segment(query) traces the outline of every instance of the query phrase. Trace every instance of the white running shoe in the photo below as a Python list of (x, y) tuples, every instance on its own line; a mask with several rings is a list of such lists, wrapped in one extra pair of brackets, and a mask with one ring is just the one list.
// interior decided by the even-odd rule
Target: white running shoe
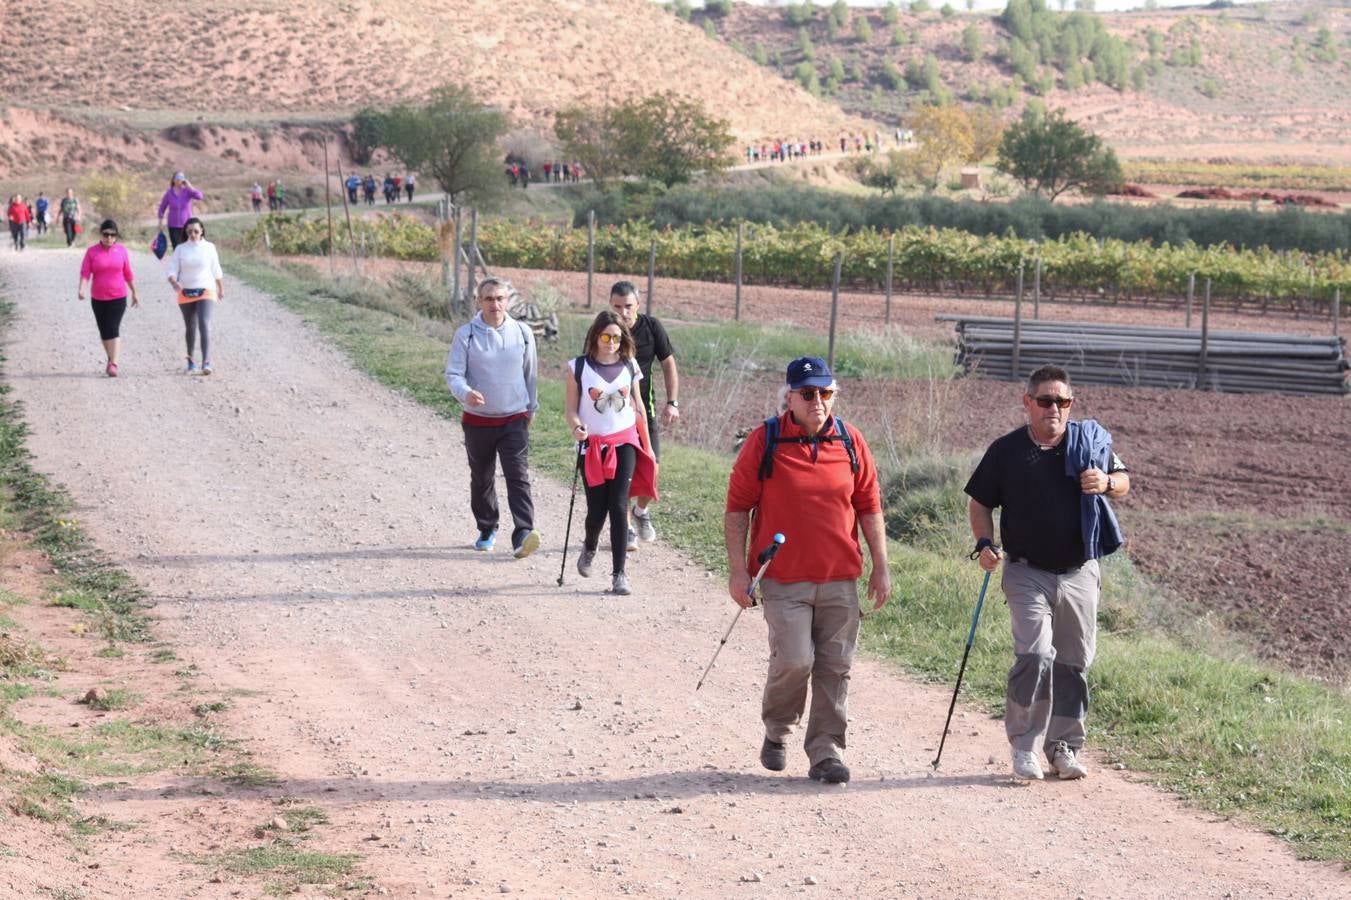
[(1013, 749), (1012, 754), (1012, 768), (1014, 776), (1026, 780), (1042, 780), (1044, 776), (1042, 768), (1036, 754), (1031, 751), (1024, 751)]
[(1056, 772), (1061, 780), (1071, 780), (1083, 778), (1088, 774), (1087, 769), (1077, 757), (1076, 751), (1063, 741), (1058, 741), (1054, 746), (1051, 764), (1052, 769)]

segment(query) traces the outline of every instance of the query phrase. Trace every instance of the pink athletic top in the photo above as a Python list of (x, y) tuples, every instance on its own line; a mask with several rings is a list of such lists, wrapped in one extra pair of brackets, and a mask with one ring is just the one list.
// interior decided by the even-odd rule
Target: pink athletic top
[(134, 281), (127, 250), (121, 243), (105, 248), (100, 243), (88, 247), (82, 263), (80, 275), (81, 281), (92, 277), (91, 299), (106, 301), (127, 297), (126, 285)]

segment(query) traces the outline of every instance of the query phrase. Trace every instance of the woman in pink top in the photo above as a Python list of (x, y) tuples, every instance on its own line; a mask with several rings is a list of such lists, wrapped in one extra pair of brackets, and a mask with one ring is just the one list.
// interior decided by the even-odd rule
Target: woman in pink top
[(90, 283), (91, 303), (107, 359), (106, 373), (108, 377), (116, 377), (118, 373), (118, 358), (120, 346), (120, 323), (127, 308), (127, 295), (129, 290), (132, 307), (140, 306), (127, 250), (119, 241), (119, 230), (115, 221), (108, 219), (100, 227), (100, 241), (86, 250), (81, 268), (78, 299), (84, 300), (86, 283)]

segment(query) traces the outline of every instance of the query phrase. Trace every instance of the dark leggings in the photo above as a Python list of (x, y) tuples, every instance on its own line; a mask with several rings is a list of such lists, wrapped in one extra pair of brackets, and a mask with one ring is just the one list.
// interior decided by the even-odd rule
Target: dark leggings
[[(608, 514), (610, 521), (610, 538), (614, 573), (624, 572), (627, 549), (628, 525), (628, 512), (627, 507), (630, 485), (635, 469), (637, 449), (631, 444), (624, 444), (617, 448), (615, 477), (599, 485), (586, 487), (587, 512), (585, 522), (585, 547), (593, 551), (597, 548), (601, 529)], [(613, 448), (602, 448), (602, 454), (614, 452)]]
[(24, 223), (10, 222), (10, 228), (13, 246), (16, 250), (25, 248), (26, 227)]
[(175, 248), (186, 241), (186, 233), (184, 227), (176, 227), (170, 226), (168, 229), (168, 235), (171, 245), (171, 249)]
[(75, 240), (76, 236), (75, 228), (76, 224), (75, 220), (70, 218), (63, 218), (63, 227), (66, 239), (67, 246), (71, 246)]
[(210, 362), (209, 339), (209, 324), (214, 300), (199, 300), (193, 302), (183, 303), (179, 306), (185, 325), (185, 335), (188, 358), (192, 357), (198, 331), (200, 331), (203, 364)]
[(126, 296), (110, 300), (91, 300), (91, 304), (101, 338), (104, 341), (120, 338), (120, 323), (127, 308)]

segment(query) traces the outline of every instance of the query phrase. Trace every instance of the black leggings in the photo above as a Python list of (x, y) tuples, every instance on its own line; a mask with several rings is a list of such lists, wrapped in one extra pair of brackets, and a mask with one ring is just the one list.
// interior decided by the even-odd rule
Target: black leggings
[(26, 227), (24, 223), (18, 222), (10, 222), (10, 229), (13, 246), (17, 251), (25, 248)]
[(91, 304), (101, 338), (104, 341), (120, 338), (120, 323), (127, 308), (126, 296), (110, 300), (91, 300)]
[[(585, 522), (585, 547), (593, 551), (597, 548), (601, 530), (607, 516), (610, 520), (610, 536), (614, 574), (624, 572), (627, 549), (628, 525), (628, 512), (627, 508), (630, 486), (636, 465), (637, 449), (631, 444), (624, 444), (617, 448), (615, 477), (599, 485), (586, 487), (587, 512)], [(602, 453), (614, 452), (613, 448), (602, 448)]]

